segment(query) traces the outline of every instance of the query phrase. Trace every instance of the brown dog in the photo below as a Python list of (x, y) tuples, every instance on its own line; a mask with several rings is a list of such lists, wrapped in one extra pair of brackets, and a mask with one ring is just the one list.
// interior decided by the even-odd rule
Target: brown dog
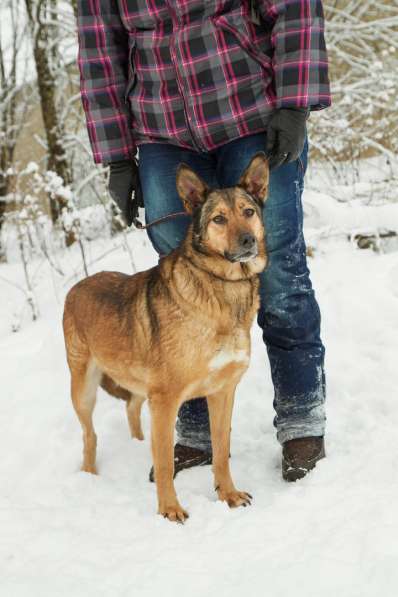
[(102, 272), (82, 280), (71, 289), (66, 299), (63, 322), (68, 364), (71, 372), (71, 390), (73, 404), (83, 429), (84, 455), (82, 470), (96, 474), (96, 439), (92, 419), (98, 385), (103, 385), (111, 394), (127, 400), (127, 412), (132, 435), (142, 440), (140, 409), (143, 401), (148, 398), (151, 416), (152, 451), (160, 514), (174, 521), (182, 521), (189, 516), (178, 502), (173, 481), (173, 436), (176, 417), (182, 402), (197, 396), (207, 396), (210, 418), (213, 453), (213, 469), (218, 496), (232, 507), (250, 503), (250, 495), (235, 489), (229, 470), (230, 428), (235, 389), (249, 363), (250, 349), (250, 329), (258, 307), (258, 274), (267, 265), (261, 209), (267, 195), (269, 175), (268, 164), (264, 154), (256, 154), (235, 188), (212, 190), (186, 165), (180, 165), (177, 174), (177, 189), (186, 209), (192, 216), (193, 222), (182, 245), (160, 261), (158, 266), (132, 276), (114, 272)]

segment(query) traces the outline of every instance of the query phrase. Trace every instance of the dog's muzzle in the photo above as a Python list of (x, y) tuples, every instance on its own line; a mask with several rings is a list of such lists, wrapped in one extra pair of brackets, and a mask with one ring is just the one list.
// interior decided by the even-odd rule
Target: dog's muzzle
[(225, 251), (224, 255), (229, 261), (234, 262), (245, 262), (249, 261), (254, 258), (258, 255), (258, 248), (257, 241), (253, 235), (249, 233), (244, 233), (240, 235), (238, 248), (235, 252), (231, 252)]

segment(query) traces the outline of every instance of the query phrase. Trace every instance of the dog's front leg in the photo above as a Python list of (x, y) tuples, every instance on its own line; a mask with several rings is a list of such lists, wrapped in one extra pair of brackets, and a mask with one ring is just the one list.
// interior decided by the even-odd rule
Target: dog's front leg
[(170, 400), (169, 397), (159, 394), (149, 396), (149, 403), (151, 415), (151, 439), (154, 469), (154, 475), (157, 489), (158, 499), (158, 513), (172, 521), (183, 522), (188, 518), (188, 514), (181, 506), (178, 501), (173, 481), (174, 471), (174, 429), (179, 403), (175, 400)]
[(227, 502), (230, 507), (246, 506), (250, 503), (251, 495), (245, 492), (236, 490), (231, 476), (229, 464), (231, 421), (236, 384), (218, 393), (207, 397), (210, 419), (212, 445), (213, 459), (213, 467), (215, 486), (220, 500)]

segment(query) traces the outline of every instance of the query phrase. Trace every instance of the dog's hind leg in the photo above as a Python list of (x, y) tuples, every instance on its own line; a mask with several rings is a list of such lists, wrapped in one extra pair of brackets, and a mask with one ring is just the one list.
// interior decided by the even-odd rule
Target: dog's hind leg
[(97, 440), (92, 421), (92, 416), (96, 401), (96, 393), (102, 374), (91, 358), (88, 358), (86, 362), (77, 364), (71, 366), (71, 389), (73, 405), (82, 427), (83, 433), (83, 459), (82, 470), (93, 474), (97, 474), (96, 465), (96, 448)]
[(129, 426), (132, 437), (140, 440), (144, 440), (144, 435), (142, 430), (141, 421), (141, 409), (144, 402), (146, 398), (132, 394), (130, 398), (126, 404), (126, 409)]
[(109, 375), (103, 374), (100, 381), (100, 386), (110, 395), (123, 400), (126, 402), (126, 410), (131, 436), (140, 440), (145, 439), (142, 431), (140, 417), (142, 404), (146, 398), (134, 395), (133, 393), (117, 384)]

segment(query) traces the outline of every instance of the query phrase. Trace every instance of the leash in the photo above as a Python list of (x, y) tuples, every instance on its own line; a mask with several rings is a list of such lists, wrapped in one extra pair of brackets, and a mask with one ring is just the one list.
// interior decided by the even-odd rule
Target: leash
[(145, 225), (143, 224), (136, 218), (133, 219), (133, 222), (137, 229), (144, 230), (170, 219), (174, 219), (180, 216), (186, 216), (190, 215), (188, 213), (184, 211), (180, 211), (173, 214), (170, 214), (154, 220), (151, 222)]

